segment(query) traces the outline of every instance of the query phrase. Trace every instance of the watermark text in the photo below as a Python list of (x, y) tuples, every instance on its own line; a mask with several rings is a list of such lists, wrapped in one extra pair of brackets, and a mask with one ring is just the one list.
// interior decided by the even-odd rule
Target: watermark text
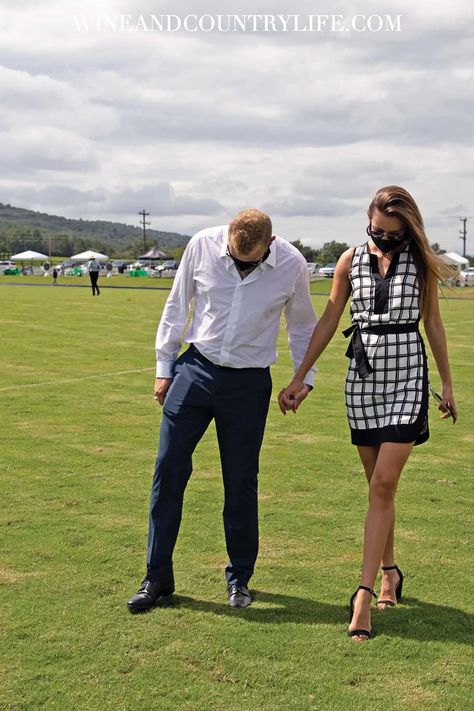
[(269, 14), (208, 14), (198, 15), (190, 14), (182, 16), (173, 14), (162, 15), (100, 14), (93, 15), (75, 14), (72, 17), (77, 32), (144, 32), (167, 33), (185, 32), (192, 33), (263, 33), (302, 32), (307, 33), (336, 32), (402, 32), (402, 15), (373, 14), (369, 15), (360, 14), (349, 17), (339, 14), (297, 14), (293, 15)]

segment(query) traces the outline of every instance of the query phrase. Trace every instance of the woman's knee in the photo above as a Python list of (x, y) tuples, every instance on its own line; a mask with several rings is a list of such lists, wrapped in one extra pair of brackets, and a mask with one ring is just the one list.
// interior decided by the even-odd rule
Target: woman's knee
[(395, 471), (389, 471), (381, 472), (375, 469), (370, 482), (369, 491), (370, 501), (377, 500), (386, 503), (391, 503), (394, 499), (397, 488), (399, 473)]

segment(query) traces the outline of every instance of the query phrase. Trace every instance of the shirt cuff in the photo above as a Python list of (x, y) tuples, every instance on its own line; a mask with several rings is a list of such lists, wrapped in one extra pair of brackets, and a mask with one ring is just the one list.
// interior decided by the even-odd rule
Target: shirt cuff
[(310, 386), (311, 389), (315, 388), (314, 387), (314, 383), (315, 373), (317, 372), (315, 368), (314, 369), (312, 368), (306, 375), (303, 381), (306, 385)]
[(156, 378), (172, 378), (173, 374), (173, 367), (174, 361), (157, 361), (156, 366)]

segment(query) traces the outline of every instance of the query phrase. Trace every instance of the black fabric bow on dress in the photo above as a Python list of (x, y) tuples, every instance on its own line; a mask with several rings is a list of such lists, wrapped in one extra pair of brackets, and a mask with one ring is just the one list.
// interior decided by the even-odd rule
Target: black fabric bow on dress
[(360, 378), (365, 378), (374, 371), (369, 362), (368, 358), (361, 336), (361, 331), (359, 325), (355, 322), (351, 326), (343, 331), (343, 335), (347, 338), (352, 335), (352, 336), (345, 354), (350, 359), (354, 358), (355, 360), (356, 368)]

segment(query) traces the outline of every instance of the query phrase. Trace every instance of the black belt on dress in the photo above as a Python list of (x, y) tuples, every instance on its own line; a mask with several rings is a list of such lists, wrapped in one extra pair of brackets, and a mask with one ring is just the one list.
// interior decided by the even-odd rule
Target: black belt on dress
[(354, 358), (357, 370), (360, 378), (365, 378), (374, 371), (369, 362), (367, 355), (361, 336), (361, 330), (365, 333), (376, 334), (405, 333), (416, 332), (420, 329), (418, 321), (404, 324), (383, 324), (375, 325), (362, 329), (360, 327), (359, 323), (355, 322), (348, 328), (343, 331), (343, 335), (347, 338), (352, 335), (351, 341), (350, 341), (345, 355), (349, 358)]

